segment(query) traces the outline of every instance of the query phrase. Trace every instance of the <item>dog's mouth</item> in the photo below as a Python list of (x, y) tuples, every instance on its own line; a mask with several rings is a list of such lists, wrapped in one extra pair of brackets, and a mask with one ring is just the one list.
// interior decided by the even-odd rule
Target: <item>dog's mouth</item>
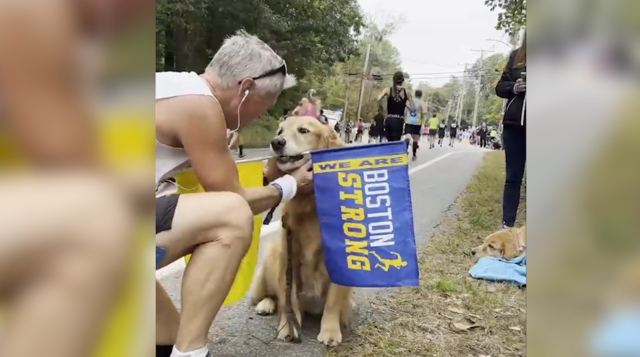
[(298, 154), (300, 155), (282, 155), (278, 156), (277, 161), (281, 164), (294, 163), (304, 159), (304, 155), (302, 154)]

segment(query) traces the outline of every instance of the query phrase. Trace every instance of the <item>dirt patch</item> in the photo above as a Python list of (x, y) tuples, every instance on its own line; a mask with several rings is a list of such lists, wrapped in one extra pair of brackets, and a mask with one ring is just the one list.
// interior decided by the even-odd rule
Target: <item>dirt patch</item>
[[(402, 289), (387, 297), (382, 296), (371, 303), (371, 309), (365, 322), (354, 330), (352, 336), (340, 346), (326, 352), (327, 356), (391, 357), (404, 356), (471, 357), (518, 357), (526, 355), (526, 291), (510, 285), (478, 281), (470, 278), (468, 272), (475, 261), (468, 252), (498, 227), (501, 220), (501, 205), (504, 180), (504, 152), (492, 152), (486, 154), (482, 165), (443, 223), (438, 228), (419, 255), (421, 283), (419, 287)], [(524, 193), (520, 208), (518, 225), (525, 223), (526, 201)]]

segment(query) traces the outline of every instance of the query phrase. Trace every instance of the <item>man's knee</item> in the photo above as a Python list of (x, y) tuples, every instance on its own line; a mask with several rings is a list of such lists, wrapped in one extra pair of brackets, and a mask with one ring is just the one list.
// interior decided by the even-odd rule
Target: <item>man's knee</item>
[(216, 240), (218, 243), (228, 247), (236, 247), (240, 248), (245, 252), (248, 250), (251, 244), (253, 229), (253, 214), (246, 200), (241, 196), (234, 193), (229, 193), (228, 197), (225, 197), (225, 213), (223, 218), (224, 223), (220, 230), (216, 234)]

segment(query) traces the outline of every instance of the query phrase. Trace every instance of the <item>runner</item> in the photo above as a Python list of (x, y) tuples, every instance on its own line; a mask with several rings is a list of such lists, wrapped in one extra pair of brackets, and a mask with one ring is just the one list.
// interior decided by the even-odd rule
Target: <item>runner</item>
[(412, 159), (417, 160), (417, 149), (419, 148), (420, 132), (424, 116), (427, 110), (426, 105), (421, 99), (422, 97), (422, 90), (416, 90), (415, 93), (414, 103), (413, 107), (416, 109), (407, 111), (405, 127), (405, 134), (409, 137), (406, 139), (407, 145), (407, 151), (411, 140), (412, 144), (413, 154)]
[(477, 134), (479, 138), (479, 146), (483, 148), (487, 147), (487, 140), (488, 130), (486, 126), (486, 123), (483, 122), (480, 128), (478, 129)]
[(352, 130), (353, 126), (351, 121), (347, 122), (344, 129), (345, 133), (345, 142), (348, 144), (352, 143), (351, 139), (352, 135)]
[(436, 114), (434, 113), (431, 119), (430, 118), (428, 122), (429, 132), (429, 148), (431, 149), (435, 148), (435, 144), (439, 123), (438, 119), (436, 118)]
[(377, 111), (379, 112), (374, 116), (370, 129), (369, 134), (369, 143), (377, 143), (383, 135), (384, 121), (384, 115), (381, 111)]
[(415, 110), (413, 101), (410, 95), (403, 86), (404, 80), (404, 75), (400, 70), (393, 75), (393, 86), (384, 90), (379, 96), (377, 100), (380, 108), (382, 107), (382, 100), (387, 97), (387, 114), (385, 124), (385, 131), (386, 137), (389, 142), (401, 140), (403, 134), (405, 109), (407, 108), (412, 111)]
[(454, 143), (457, 138), (458, 132), (457, 134), (458, 127), (456, 122), (454, 121), (450, 124), (449, 131), (450, 142), (449, 145), (450, 147), (454, 147)]
[(355, 141), (357, 142), (361, 142), (363, 134), (364, 134), (364, 123), (362, 119), (363, 118), (360, 118), (357, 123), (356, 126), (356, 134)]
[(236, 147), (237, 155), (240, 159), (245, 157), (243, 150), (244, 145), (243, 138), (242, 134), (238, 131), (234, 131), (236, 132), (230, 132), (230, 139), (229, 148)]
[(438, 128), (438, 143), (440, 147), (442, 147), (446, 132), (446, 124), (444, 118), (439, 125)]
[[(185, 270), (182, 282), (180, 314), (160, 284), (156, 280), (156, 357), (201, 357), (210, 356), (206, 346), (209, 329), (229, 291), (241, 261), (250, 245), (254, 215), (266, 211), (295, 196), (297, 190), (311, 190), (310, 162), (290, 175), (282, 175), (272, 159), (267, 167), (266, 180), (273, 182), (261, 188), (244, 189), (240, 184), (234, 160), (224, 142), (225, 129), (239, 130), (261, 116), (276, 100), (281, 91), (294, 85), (296, 80), (287, 73), (286, 63), (265, 42), (240, 30), (236, 35), (226, 39), (205, 70), (203, 74), (169, 72), (156, 74), (156, 190), (156, 262), (157, 270), (191, 253), (192, 257)], [(178, 189), (171, 177), (191, 166), (206, 193), (166, 196)]]
[(329, 125), (329, 121), (325, 114), (324, 113), (323, 109), (320, 109), (320, 113), (318, 117), (318, 120), (325, 125)]

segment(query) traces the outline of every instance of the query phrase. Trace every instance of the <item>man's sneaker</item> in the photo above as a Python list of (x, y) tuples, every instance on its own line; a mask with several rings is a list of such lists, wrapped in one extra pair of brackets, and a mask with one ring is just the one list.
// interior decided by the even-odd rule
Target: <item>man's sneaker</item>
[(243, 155), (238, 155), (238, 158), (242, 159), (242, 158), (246, 157), (246, 154), (241, 154)]
[(413, 161), (417, 160), (417, 156), (414, 155), (412, 158)]

